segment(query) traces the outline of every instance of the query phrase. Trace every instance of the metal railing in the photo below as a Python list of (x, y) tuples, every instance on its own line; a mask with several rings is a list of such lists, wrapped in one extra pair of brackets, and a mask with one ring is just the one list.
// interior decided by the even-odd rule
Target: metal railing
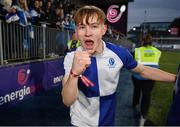
[(0, 55), (1, 65), (7, 64), (10, 63), (15, 63), (25, 61), (29, 61), (39, 59), (46, 59), (53, 56), (59, 56), (63, 55), (67, 45), (68, 40), (71, 38), (72, 34), (73, 31), (64, 28), (58, 29), (46, 27), (46, 24), (42, 24), (42, 26), (36, 26), (32, 25), (22, 26), (16, 23), (10, 23), (10, 24), (0, 21)]

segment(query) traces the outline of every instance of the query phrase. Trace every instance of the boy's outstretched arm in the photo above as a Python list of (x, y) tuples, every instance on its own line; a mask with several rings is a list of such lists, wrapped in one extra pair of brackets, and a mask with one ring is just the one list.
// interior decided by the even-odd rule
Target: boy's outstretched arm
[(153, 80), (167, 82), (171, 83), (175, 83), (176, 79), (176, 75), (168, 72), (166, 72), (162, 70), (155, 68), (147, 66), (141, 65), (143, 64), (139, 64), (133, 69), (131, 70), (134, 72), (139, 73), (142, 77)]

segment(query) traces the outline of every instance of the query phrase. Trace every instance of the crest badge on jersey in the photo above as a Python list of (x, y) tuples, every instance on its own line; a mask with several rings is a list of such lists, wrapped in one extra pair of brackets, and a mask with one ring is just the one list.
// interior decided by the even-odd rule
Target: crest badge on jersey
[(109, 63), (108, 64), (109, 68), (115, 68), (116, 64), (115, 60), (113, 59), (115, 58), (109, 58)]

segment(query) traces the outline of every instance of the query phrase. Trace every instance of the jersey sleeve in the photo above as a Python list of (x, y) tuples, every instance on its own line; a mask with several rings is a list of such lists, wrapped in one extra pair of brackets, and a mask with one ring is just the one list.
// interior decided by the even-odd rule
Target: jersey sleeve
[(137, 62), (136, 61), (128, 50), (124, 48), (121, 49), (124, 51), (121, 52), (120, 57), (123, 63), (123, 67), (129, 70), (130, 70), (136, 67), (137, 66)]
[(74, 52), (70, 52), (69, 54), (68, 52), (64, 59), (64, 65), (65, 75), (69, 75), (70, 71), (72, 67), (73, 58), (74, 56)]

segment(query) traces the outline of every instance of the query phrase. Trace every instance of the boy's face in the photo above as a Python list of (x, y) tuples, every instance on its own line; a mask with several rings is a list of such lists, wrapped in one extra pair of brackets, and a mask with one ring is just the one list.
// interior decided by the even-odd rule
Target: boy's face
[(84, 17), (83, 22), (78, 24), (77, 25), (76, 30), (78, 39), (80, 40), (81, 44), (81, 46), (91, 54), (94, 54), (95, 52), (100, 53), (104, 50), (103, 49), (102, 37), (105, 33), (107, 29), (107, 26), (103, 23), (101, 23), (98, 19), (97, 15), (94, 15), (90, 17), (89, 16), (88, 23), (86, 21), (86, 17)]

